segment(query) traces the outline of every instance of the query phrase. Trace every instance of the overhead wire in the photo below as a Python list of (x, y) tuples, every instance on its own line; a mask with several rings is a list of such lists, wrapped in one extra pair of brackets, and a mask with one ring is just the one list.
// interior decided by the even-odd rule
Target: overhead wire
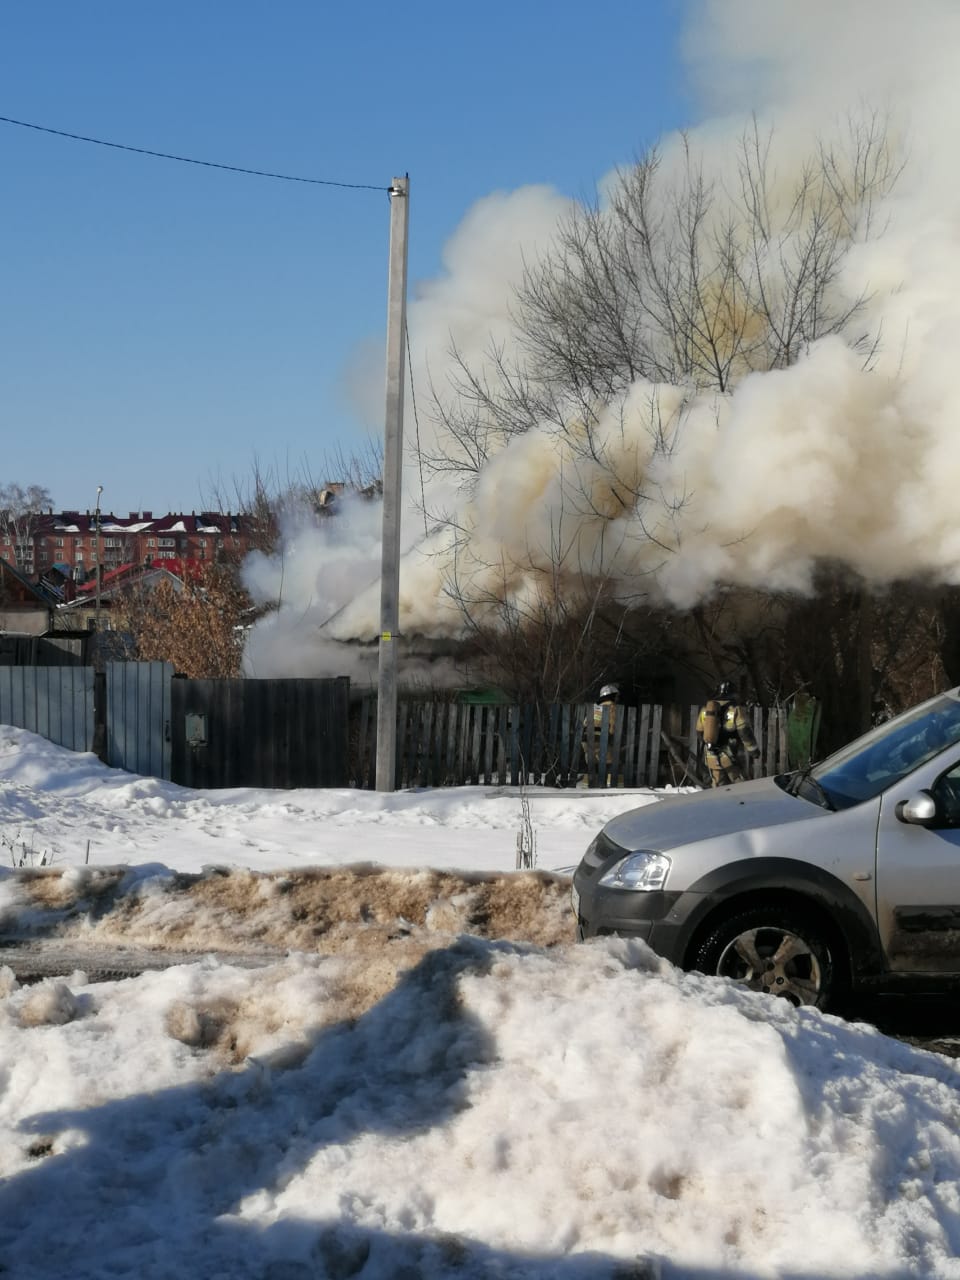
[(383, 184), (357, 183), (287, 174), (198, 159), (96, 138), (0, 115), (0, 122), (60, 137), (137, 154), (226, 171), (278, 180), (351, 189), (383, 191), (391, 191), (390, 187)]
[(415, 390), (409, 329), (404, 320), (404, 328), (411, 398), (415, 427), (417, 455), (421, 493), (421, 506), (424, 523), (425, 536), (429, 536), (429, 531), (425, 498), (425, 491), (423, 465), (423, 458), (420, 440), (420, 432)]

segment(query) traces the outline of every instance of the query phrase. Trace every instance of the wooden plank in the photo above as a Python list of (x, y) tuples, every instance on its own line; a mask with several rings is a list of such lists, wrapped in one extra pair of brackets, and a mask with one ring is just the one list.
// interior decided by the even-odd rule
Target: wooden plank
[(561, 752), (560, 730), (561, 716), (561, 709), (559, 704), (553, 703), (548, 707), (548, 730), (546, 754), (546, 771), (544, 782), (559, 786), (565, 785), (565, 779), (560, 760)]
[(565, 786), (572, 785), (575, 781), (575, 766), (571, 766), (571, 759), (572, 745), (570, 740), (571, 728), (571, 710), (569, 704), (565, 704), (560, 707), (560, 771)]
[(781, 707), (770, 707), (767, 713), (767, 735), (768, 739), (767, 752), (767, 776), (772, 778), (774, 773), (781, 773), (781, 737), (786, 737), (786, 717)]
[(524, 763), (524, 783), (537, 785), (540, 781), (540, 761), (542, 757), (540, 715), (538, 707), (529, 703), (525, 708), (525, 713), (521, 728), (523, 745), (521, 751)]
[(657, 786), (659, 781), (659, 764), (661, 745), (661, 720), (662, 708), (658, 705), (653, 705), (651, 709), (649, 747), (649, 763), (648, 782), (650, 786)]
[(788, 745), (788, 710), (786, 706), (780, 706), (779, 711), (778, 738), (779, 753), (777, 773), (786, 772), (790, 769)]
[(481, 714), (484, 709), (480, 706), (473, 706), (471, 709), (469, 745), (469, 778), (472, 784), (480, 783), (481, 766), (480, 762), (481, 748)]
[(535, 717), (533, 727), (532, 762), (533, 782), (538, 785), (543, 785), (549, 770), (549, 706), (537, 706), (535, 710)]
[(597, 787), (605, 790), (609, 785), (608, 758), (610, 731), (610, 708), (608, 704), (602, 706), (599, 739), (596, 745)]
[(632, 787), (637, 785), (637, 769), (636, 754), (638, 709), (633, 705), (625, 709), (624, 760), (624, 781), (626, 786)]
[(507, 767), (507, 741), (509, 716), (507, 707), (502, 705), (497, 708), (497, 748), (496, 781), (498, 785), (506, 785), (508, 776)]
[(624, 729), (625, 708), (619, 706), (616, 711), (615, 723), (613, 731), (612, 758), (610, 773), (611, 778), (610, 785), (615, 788), (624, 786), (625, 773), (622, 760), (622, 744)]
[(394, 784), (397, 789), (401, 789), (406, 785), (409, 774), (409, 757), (413, 732), (413, 711), (410, 703), (403, 701), (398, 704), (397, 744), (396, 751), (396, 766)]
[(431, 785), (431, 768), (434, 715), (434, 702), (427, 702), (423, 708), (421, 743), (421, 748), (418, 760), (418, 785), (425, 786)]
[(483, 777), (484, 782), (489, 785), (493, 783), (494, 756), (496, 741), (496, 706), (488, 706), (483, 708), (483, 736), (484, 754)]
[(637, 785), (643, 786), (648, 785), (648, 768), (650, 725), (650, 708), (649, 704), (643, 704), (640, 709), (637, 743)]
[(367, 785), (366, 759), (366, 735), (370, 712), (370, 699), (363, 697), (359, 705), (357, 735), (351, 761), (351, 778), (353, 785), (359, 788), (366, 789)]
[(443, 755), (445, 740), (447, 720), (450, 709), (450, 704), (442, 701), (437, 707), (434, 721), (431, 766), (430, 770), (431, 786), (443, 786)]
[(578, 751), (586, 778), (587, 788), (596, 788), (598, 775), (594, 745), (593, 704), (580, 703), (576, 708), (576, 719), (579, 732)]
[(700, 744), (696, 729), (700, 708), (698, 704), (692, 704), (689, 709), (689, 725), (687, 738), (688, 750), (693, 760), (697, 760), (699, 755), (699, 748)]
[(519, 723), (520, 707), (513, 704), (510, 708), (509, 723), (509, 781), (511, 785), (518, 785), (520, 773)]
[(449, 785), (456, 785), (458, 780), (457, 769), (457, 755), (458, 725), (461, 708), (460, 704), (452, 704), (447, 726), (445, 757), (445, 783)]

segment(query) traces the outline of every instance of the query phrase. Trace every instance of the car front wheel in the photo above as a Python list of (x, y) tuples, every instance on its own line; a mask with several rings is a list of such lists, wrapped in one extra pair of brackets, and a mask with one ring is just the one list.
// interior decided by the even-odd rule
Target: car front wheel
[(704, 973), (728, 978), (742, 983), (752, 990), (786, 999), (796, 1006), (807, 1005), (826, 1008), (835, 989), (835, 967), (829, 944), (815, 923), (785, 909), (772, 905), (754, 907), (729, 917), (715, 928), (697, 949), (692, 967)]

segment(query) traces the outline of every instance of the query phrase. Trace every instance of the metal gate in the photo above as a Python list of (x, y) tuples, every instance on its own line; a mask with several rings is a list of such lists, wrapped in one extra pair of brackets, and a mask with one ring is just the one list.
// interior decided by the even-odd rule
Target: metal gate
[(170, 740), (172, 664), (157, 661), (144, 663), (114, 662), (106, 663), (106, 759), (110, 766), (138, 774), (170, 780), (171, 776), (171, 744)]
[(95, 729), (94, 696), (95, 674), (92, 667), (68, 666), (0, 666), (0, 723), (22, 728), (40, 735), (69, 750), (87, 752), (93, 750)]

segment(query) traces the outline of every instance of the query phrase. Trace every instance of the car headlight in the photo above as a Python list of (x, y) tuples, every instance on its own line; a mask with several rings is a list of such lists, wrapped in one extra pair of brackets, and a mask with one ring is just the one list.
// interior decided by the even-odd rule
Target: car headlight
[(599, 885), (608, 888), (637, 891), (655, 891), (663, 889), (671, 864), (670, 859), (661, 853), (650, 851), (639, 851), (626, 856), (611, 866), (599, 880)]

